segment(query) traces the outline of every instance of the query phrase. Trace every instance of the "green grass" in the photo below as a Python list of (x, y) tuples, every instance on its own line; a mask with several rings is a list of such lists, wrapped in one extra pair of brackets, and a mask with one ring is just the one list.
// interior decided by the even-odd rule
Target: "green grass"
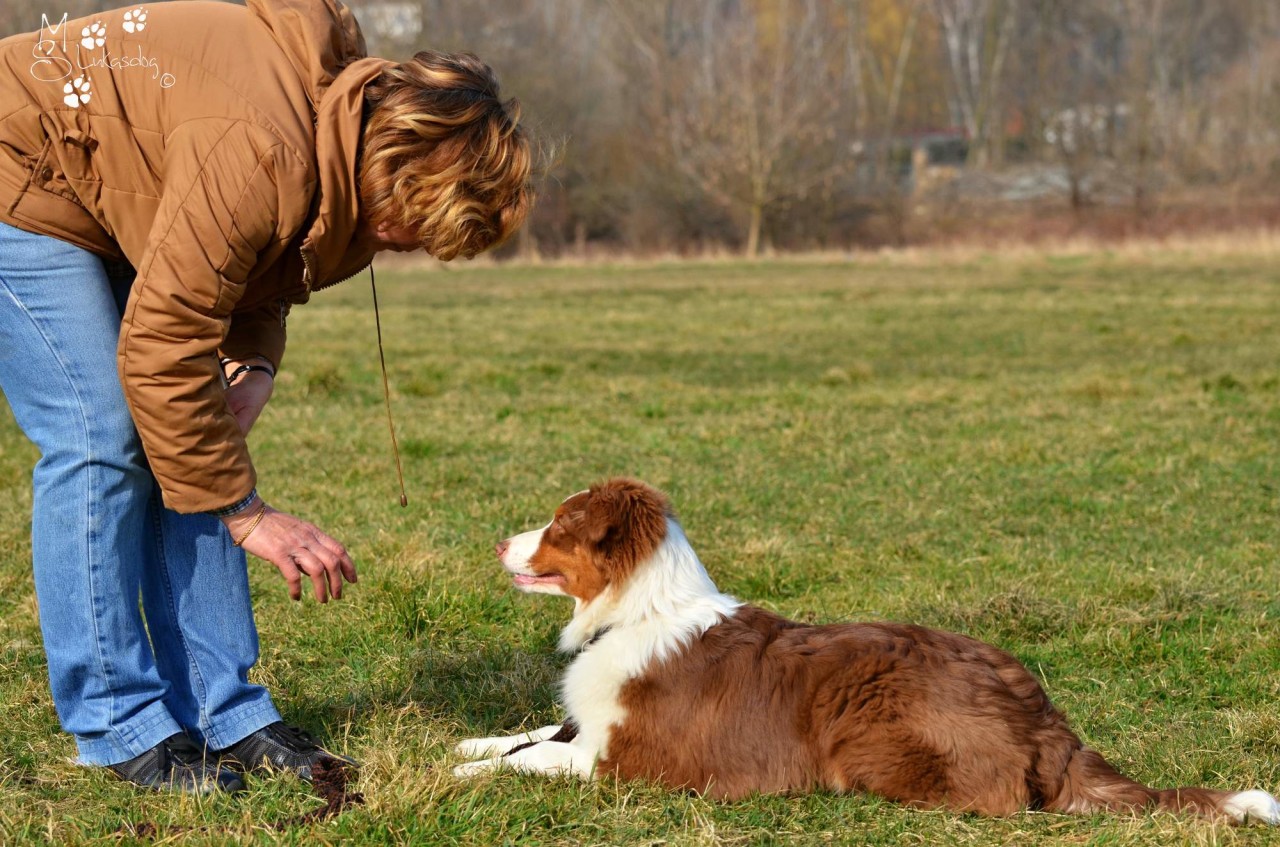
[(680, 264), (584, 268), (480, 268), (381, 275), (382, 320), (411, 506), (400, 510), (382, 403), (368, 285), (360, 278), (322, 295), (290, 317), (291, 348), (274, 400), (252, 437), (265, 497), (339, 536), (355, 553), (362, 579), (341, 604), (290, 603), (273, 567), (251, 561), (264, 656), (257, 673), (286, 714), (365, 763), (359, 783), (368, 803), (326, 823), (276, 833), (266, 827), (319, 805), (296, 780), (254, 781), (247, 796), (200, 801), (139, 794), (100, 773), (76, 768), (49, 701), (30, 576), (28, 531), (30, 448), (6, 414), (0, 428), (0, 658), (0, 843), (130, 841), (139, 822), (154, 822), (164, 843), (674, 844), (1256, 844), (1271, 834), (1161, 815), (1114, 819), (1028, 814), (1005, 820), (909, 811), (874, 798), (825, 795), (714, 803), (639, 784), (584, 784), (505, 775), (463, 785), (449, 775), (455, 740), (555, 720), (556, 637), (569, 603), (514, 594), (493, 559), (494, 541), (543, 522), (561, 498), (608, 474), (633, 474), (666, 489), (709, 570), (724, 590), (801, 620), (898, 619), (964, 631), (1010, 649), (1039, 675), (1084, 738), (1124, 771), (1148, 784), (1280, 789), (1280, 609), (1275, 568), (1280, 550), (1280, 292), (1273, 257), (1169, 252), (1154, 255)]

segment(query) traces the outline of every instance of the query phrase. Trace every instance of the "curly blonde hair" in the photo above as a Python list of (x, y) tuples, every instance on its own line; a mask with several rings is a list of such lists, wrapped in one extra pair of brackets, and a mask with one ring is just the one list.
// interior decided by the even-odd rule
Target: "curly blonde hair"
[(522, 225), (533, 202), (531, 142), (521, 126), (518, 100), (501, 101), (495, 73), (473, 54), (422, 51), (411, 60), (390, 67), (366, 88), (363, 139), (357, 176), (363, 213), (371, 226), (404, 227), (416, 232), (421, 245), (433, 256), (446, 261), (459, 256), (469, 258), (504, 241)]

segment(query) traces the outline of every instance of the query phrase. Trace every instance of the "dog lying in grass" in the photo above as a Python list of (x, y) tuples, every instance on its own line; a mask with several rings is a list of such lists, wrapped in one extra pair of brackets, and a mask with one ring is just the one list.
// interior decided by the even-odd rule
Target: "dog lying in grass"
[(1280, 804), (1264, 790), (1152, 789), (1120, 774), (1078, 738), (1029, 671), (1007, 652), (965, 636), (911, 625), (880, 623), (805, 626), (719, 593), (677, 523), (665, 495), (638, 481), (615, 478), (566, 499), (546, 526), (498, 543), (498, 558), (522, 591), (572, 597), (575, 612), (559, 638), (561, 649), (577, 654), (563, 677), (563, 703), (570, 721), (516, 736), (466, 740), (457, 749), (464, 756), (481, 759), (454, 768), (464, 778), (505, 766), (538, 773), (641, 778), (718, 798), (818, 789), (872, 793), (910, 805), (1002, 816), (1033, 808), (1062, 813), (1121, 812), (1155, 808), (1234, 820), (1280, 823)]

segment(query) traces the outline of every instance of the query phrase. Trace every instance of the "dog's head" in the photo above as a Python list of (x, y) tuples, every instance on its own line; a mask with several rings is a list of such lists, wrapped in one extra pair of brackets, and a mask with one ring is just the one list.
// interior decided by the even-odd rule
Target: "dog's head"
[(496, 545), (500, 563), (513, 575), (515, 585), (523, 591), (569, 596), (586, 605), (608, 588), (625, 582), (638, 565), (653, 556), (667, 536), (670, 503), (662, 493), (640, 481), (616, 477), (570, 497), (558, 507), (551, 522), (542, 528), (517, 535)]

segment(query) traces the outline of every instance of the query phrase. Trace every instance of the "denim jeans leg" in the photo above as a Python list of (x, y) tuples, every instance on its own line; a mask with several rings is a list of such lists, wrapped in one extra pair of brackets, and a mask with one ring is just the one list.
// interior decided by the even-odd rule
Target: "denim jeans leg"
[[(249, 590), (245, 552), (234, 546), (220, 520), (205, 514), (180, 514), (164, 507), (158, 485), (153, 484), (147, 519), (149, 532), (142, 575), (142, 602), (158, 671), (169, 687), (164, 702), (173, 716), (188, 732), (213, 750), (227, 747), (259, 729), (281, 719), (265, 687), (249, 683), (247, 674), (259, 657), (259, 643)], [(124, 311), (134, 274), (130, 267), (106, 263), (111, 286), (120, 314)]]
[(79, 248), (0, 224), (0, 384), (21, 428), (42, 453), (33, 473), (32, 553), (39, 614), (54, 701), (62, 726), (75, 736), (82, 763), (109, 765), (137, 756), (181, 728), (163, 703), (169, 688), (158, 673), (138, 603), (148, 537), (148, 510), (154, 483), (126, 407), (116, 371), (115, 353), (120, 314), (101, 261)]
[(166, 703), (176, 718), (212, 749), (223, 749), (280, 718), (265, 688), (248, 682), (247, 674), (258, 658), (259, 643), (252, 610), (244, 551), (234, 546), (220, 520), (211, 516), (179, 514), (160, 506), (158, 491), (152, 514), (154, 540), (142, 590), (145, 611), (160, 671), (171, 687)]
[(0, 383), (23, 430), (43, 453), (34, 473), (33, 554), (38, 603), (55, 704), (64, 728), (75, 735), (82, 763), (111, 764), (134, 757), (183, 728), (219, 749), (280, 718), (265, 688), (248, 683), (247, 675), (259, 654), (243, 552), (231, 544), (219, 520), (206, 515), (181, 515), (163, 507), (119, 386), (115, 354), (121, 316), (131, 278), (110, 276), (102, 261), (77, 247), (0, 224)]

